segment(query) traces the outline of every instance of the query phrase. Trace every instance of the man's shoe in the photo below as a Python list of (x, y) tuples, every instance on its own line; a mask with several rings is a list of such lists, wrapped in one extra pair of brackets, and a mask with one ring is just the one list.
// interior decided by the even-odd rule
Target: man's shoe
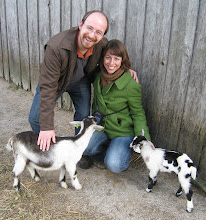
[(78, 166), (83, 169), (89, 169), (93, 164), (93, 159), (92, 159), (88, 156), (82, 156), (82, 157), (78, 163)]

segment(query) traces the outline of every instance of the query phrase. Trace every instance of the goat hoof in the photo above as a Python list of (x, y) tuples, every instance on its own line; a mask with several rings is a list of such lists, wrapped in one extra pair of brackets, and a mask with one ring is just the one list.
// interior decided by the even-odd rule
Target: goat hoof
[(152, 190), (147, 188), (146, 190), (147, 192), (151, 192)]
[(180, 192), (178, 193), (177, 191), (176, 196), (177, 197), (178, 197), (182, 195), (182, 192)]
[(79, 186), (75, 186), (75, 190), (81, 190), (82, 188), (81, 184), (77, 185)]
[(41, 180), (40, 177), (37, 176), (34, 178), (35, 182), (39, 182)]
[(17, 185), (13, 185), (13, 188), (17, 191), (15, 192), (19, 192), (20, 191), (20, 187)]
[(65, 189), (69, 188), (68, 187), (67, 183), (65, 182), (60, 182), (61, 187)]
[(15, 191), (20, 194), (22, 193), (21, 187), (20, 189), (18, 186), (14, 186)]
[(18, 185), (13, 185), (13, 188), (18, 189)]
[(186, 211), (189, 213), (190, 213), (194, 210), (192, 208), (188, 208)]
[(19, 187), (14, 187), (14, 188), (17, 193), (21, 191), (17, 188)]

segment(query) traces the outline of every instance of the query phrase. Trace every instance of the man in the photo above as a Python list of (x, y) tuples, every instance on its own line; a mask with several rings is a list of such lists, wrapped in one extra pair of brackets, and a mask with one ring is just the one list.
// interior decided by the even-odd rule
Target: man
[(91, 85), (90, 80), (92, 77), (92, 73), (98, 64), (102, 49), (106, 45), (107, 39), (103, 37), (107, 32), (109, 25), (107, 16), (103, 12), (96, 10), (86, 13), (79, 25), (68, 30), (60, 33), (51, 38), (45, 46), (45, 53), (44, 60), (41, 66), (40, 72), (39, 85), (36, 90), (36, 94), (34, 98), (29, 117), (29, 121), (33, 131), (39, 133), (38, 144), (42, 151), (49, 150), (51, 139), (54, 143), (56, 142), (54, 128), (54, 110), (55, 102), (64, 92), (68, 92), (74, 104), (75, 110), (74, 120), (81, 120), (90, 114)]

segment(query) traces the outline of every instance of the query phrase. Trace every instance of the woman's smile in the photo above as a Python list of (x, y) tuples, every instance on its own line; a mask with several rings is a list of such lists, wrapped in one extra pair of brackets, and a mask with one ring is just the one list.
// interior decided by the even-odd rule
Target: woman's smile
[(108, 50), (105, 55), (104, 58), (104, 66), (108, 73), (108, 74), (112, 74), (118, 70), (121, 66), (122, 61), (122, 57), (121, 57), (114, 55), (111, 54), (110, 50)]

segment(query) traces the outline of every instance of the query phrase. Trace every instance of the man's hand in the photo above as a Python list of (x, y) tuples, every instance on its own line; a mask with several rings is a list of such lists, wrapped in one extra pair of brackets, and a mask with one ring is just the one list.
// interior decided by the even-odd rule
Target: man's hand
[(129, 70), (129, 71), (131, 75), (132, 79), (133, 78), (138, 84), (139, 82), (137, 75), (137, 74), (134, 70), (130, 69)]
[(40, 131), (37, 143), (37, 145), (40, 145), (40, 150), (44, 151), (46, 150), (48, 151), (50, 147), (50, 143), (52, 138), (53, 143), (56, 143), (55, 133), (54, 130), (50, 130), (48, 131)]

